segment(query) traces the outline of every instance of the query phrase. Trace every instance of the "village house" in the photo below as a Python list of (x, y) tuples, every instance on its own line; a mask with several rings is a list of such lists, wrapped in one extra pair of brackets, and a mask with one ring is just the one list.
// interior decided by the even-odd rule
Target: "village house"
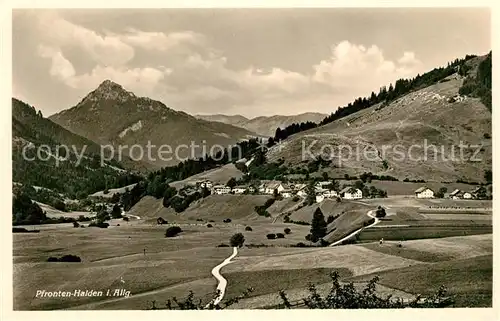
[(246, 192), (247, 190), (246, 186), (237, 186), (233, 188), (232, 191), (235, 194), (242, 194)]
[(452, 199), (460, 199), (462, 194), (463, 194), (461, 190), (457, 189), (456, 189), (450, 193), (449, 196)]
[(211, 181), (207, 180), (204, 180), (206, 181), (202, 181), (200, 184), (201, 189), (202, 188), (206, 188), (205, 187), (209, 189), (211, 189), (213, 187), (213, 183)]
[(331, 182), (329, 181), (319, 181), (321, 182), (317, 182), (315, 186), (315, 187), (320, 188), (325, 188), (325, 186), (331, 185)]
[(325, 198), (326, 197), (322, 194), (318, 194), (317, 196), (316, 194), (316, 202), (318, 203), (322, 202)]
[(470, 193), (473, 198), (478, 199), (482, 199), (486, 198), (487, 194), (486, 188), (483, 186), (479, 186), (470, 192)]
[(227, 186), (223, 185), (214, 185), (212, 193), (215, 194), (221, 195), (224, 194), (229, 194), (231, 192), (231, 188)]
[(414, 191), (416, 198), (424, 199), (433, 198), (434, 196), (434, 191), (429, 188), (425, 186), (423, 186)]
[(259, 192), (270, 195), (274, 194), (274, 191), (277, 190), (277, 193), (280, 193), (285, 189), (283, 185), (280, 181), (272, 181), (261, 185), (260, 189), (259, 187)]
[(326, 198), (334, 198), (338, 197), (338, 193), (334, 190), (327, 190), (322, 193), (322, 195)]
[(361, 199), (362, 197), (362, 191), (353, 187), (346, 187), (339, 192), (340, 196), (345, 199)]
[(301, 189), (296, 192), (297, 196), (304, 197), (308, 196), (307, 195), (307, 193), (306, 188), (303, 188)]
[(452, 199), (456, 199), (454, 200), (461, 199), (472, 199), (472, 197), (473, 197), (471, 193), (462, 191), (458, 189), (455, 189), (454, 191), (449, 194), (449, 197)]
[(293, 193), (291, 189), (283, 189), (280, 194), (281, 196), (285, 198), (289, 198), (293, 196)]

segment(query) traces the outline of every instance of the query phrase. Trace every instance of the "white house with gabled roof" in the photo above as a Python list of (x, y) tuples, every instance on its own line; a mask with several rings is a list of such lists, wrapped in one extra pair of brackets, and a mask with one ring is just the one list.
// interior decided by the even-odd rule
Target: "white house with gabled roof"
[(361, 199), (362, 197), (362, 191), (359, 189), (349, 186), (350, 187), (346, 187), (339, 192), (340, 196), (345, 199)]
[(434, 198), (434, 191), (431, 189), (425, 186), (424, 186), (422, 187), (421, 187), (416, 190), (415, 189), (415, 194), (416, 198), (423, 199)]

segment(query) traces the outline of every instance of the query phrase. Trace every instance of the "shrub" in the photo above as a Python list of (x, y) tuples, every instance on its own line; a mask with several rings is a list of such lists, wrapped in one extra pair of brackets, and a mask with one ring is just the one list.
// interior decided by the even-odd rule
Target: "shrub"
[(120, 224), (118, 224), (115, 226), (120, 226)]
[(267, 239), (276, 239), (276, 234), (272, 233), (266, 235)]
[(53, 257), (49, 257), (47, 261), (48, 262), (81, 262), (81, 258), (75, 255), (65, 255), (60, 258)]
[(74, 223), (73, 221), (73, 226), (74, 228), (78, 228), (79, 227), (79, 223), (75, 221)]
[(178, 226), (172, 226), (168, 228), (167, 229), (165, 233), (165, 237), (174, 237), (178, 235), (178, 234), (182, 232), (182, 229)]
[(80, 225), (80, 228), (85, 228), (85, 225), (81, 224), (83, 225)]
[(302, 242), (300, 242), (296, 244), (295, 247), (306, 247), (306, 244)]
[(253, 230), (250, 226), (246, 226), (245, 229), (245, 231), (253, 231)]
[(488, 133), (484, 133), (483, 137), (486, 139), (491, 139), (491, 135)]
[(294, 196), (292, 199), (293, 202), (297, 202), (301, 199), (297, 196)]
[(230, 239), (230, 243), (232, 247), (242, 247), (244, 243), (245, 239), (242, 233), (235, 233)]
[(222, 244), (217, 245), (217, 247), (229, 247), (229, 245), (224, 243), (220, 243)]
[(109, 224), (101, 221), (97, 222), (93, 222), (88, 225), (90, 227), (91, 227), (108, 228)]
[(386, 216), (386, 212), (384, 208), (383, 207), (379, 206), (377, 210), (376, 211), (375, 217), (376, 216), (378, 218), (384, 217)]
[(291, 229), (289, 228), (285, 228), (284, 231), (285, 234), (290, 234), (291, 233)]
[(208, 229), (209, 228), (212, 228), (213, 227), (212, 224), (207, 224)]
[(285, 238), (285, 235), (282, 233), (276, 233), (276, 238), (279, 238), (277, 239), (281, 238)]
[(230, 223), (232, 220), (229, 218), (225, 219), (222, 221), (225, 223)]
[(123, 217), (123, 221), (129, 221), (129, 218), (127, 217)]
[(209, 220), (209, 222), (214, 223), (212, 222), (216, 222), (213, 220)]
[(81, 262), (81, 258), (75, 255), (65, 255), (58, 259), (59, 262)]

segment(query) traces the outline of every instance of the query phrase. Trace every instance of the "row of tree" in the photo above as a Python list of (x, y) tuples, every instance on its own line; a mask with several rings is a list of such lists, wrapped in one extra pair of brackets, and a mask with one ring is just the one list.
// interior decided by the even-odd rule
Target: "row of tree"
[[(379, 93), (372, 92), (369, 97), (360, 97), (356, 99), (351, 103), (344, 107), (340, 107), (334, 112), (327, 116), (318, 124), (309, 121), (298, 124), (294, 123), (282, 129), (277, 127), (273, 141), (277, 142), (299, 132), (327, 124), (372, 106), (379, 103), (386, 104), (410, 92), (432, 85), (454, 73), (469, 60), (476, 56), (468, 55), (463, 59), (457, 59), (450, 63), (445, 67), (436, 68), (428, 72), (410, 79), (398, 79), (393, 86), (392, 82), (388, 87), (384, 86), (380, 88)], [(490, 52), (489, 69), (487, 61), (483, 67), (485, 76), (480, 78), (485, 87), (489, 85), (491, 90), (491, 54)], [(491, 94), (490, 96), (490, 106), (491, 104)]]

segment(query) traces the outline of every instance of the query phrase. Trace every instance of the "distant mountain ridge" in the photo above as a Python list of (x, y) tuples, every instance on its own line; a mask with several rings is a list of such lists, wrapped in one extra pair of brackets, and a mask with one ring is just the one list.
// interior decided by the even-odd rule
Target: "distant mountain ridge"
[(86, 96), (75, 106), (71, 108), (50, 116), (51, 120), (71, 131), (94, 141), (102, 145), (125, 146), (139, 145), (145, 148), (149, 142), (152, 146), (169, 145), (173, 151), (178, 147), (178, 158), (171, 155), (164, 155), (160, 158), (154, 150), (152, 159), (144, 159), (153, 168), (176, 164), (180, 158), (200, 157), (204, 154), (201, 147), (197, 148), (197, 153), (193, 155), (181, 146), (194, 144), (210, 148), (215, 145), (228, 146), (257, 135), (253, 132), (224, 123), (207, 121), (198, 119), (184, 112), (171, 109), (161, 102), (145, 97), (139, 97), (125, 89), (120, 85), (109, 80), (105, 80), (93, 91)]
[(209, 121), (214, 121), (229, 124), (246, 129), (264, 136), (268, 136), (271, 137), (275, 135), (276, 127), (284, 128), (294, 123), (299, 123), (308, 121), (319, 122), (325, 118), (327, 114), (312, 112), (307, 112), (295, 115), (284, 115), (260, 116), (250, 119), (240, 115), (225, 115), (221, 114), (207, 115), (196, 115), (197, 118)]

